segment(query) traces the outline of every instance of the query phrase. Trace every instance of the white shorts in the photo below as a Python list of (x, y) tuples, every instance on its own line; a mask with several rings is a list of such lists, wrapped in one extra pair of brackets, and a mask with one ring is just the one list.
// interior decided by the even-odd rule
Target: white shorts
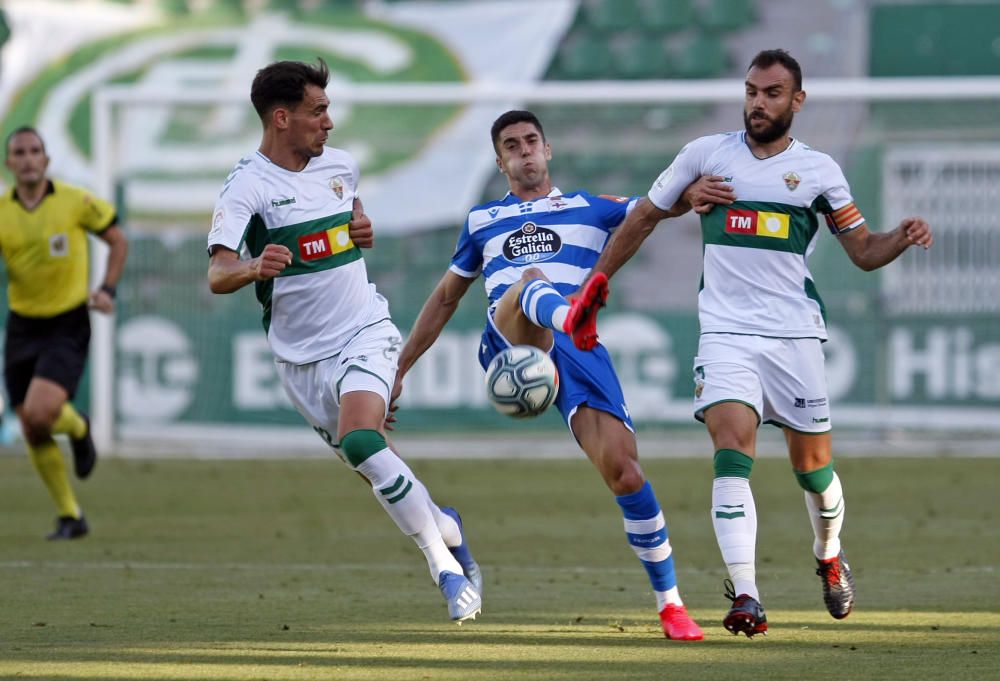
[(360, 330), (339, 354), (310, 364), (297, 365), (276, 361), (277, 371), (286, 393), (297, 410), (331, 446), (335, 446), (341, 395), (349, 392), (366, 391), (382, 396), (388, 410), (389, 396), (395, 378), (402, 336), (391, 320), (384, 320)]
[(830, 414), (823, 353), (820, 340), (812, 338), (780, 338), (746, 335), (711, 333), (700, 336), (698, 353), (694, 362), (695, 397), (694, 404), (695, 418), (703, 421), (706, 408), (722, 402), (742, 402), (755, 410), (760, 421), (807, 433), (822, 433), (831, 430)]

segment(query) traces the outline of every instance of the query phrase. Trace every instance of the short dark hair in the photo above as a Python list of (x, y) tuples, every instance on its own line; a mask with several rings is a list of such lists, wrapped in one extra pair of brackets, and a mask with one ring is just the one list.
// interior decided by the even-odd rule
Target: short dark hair
[(795, 85), (795, 90), (798, 91), (802, 89), (802, 72), (799, 63), (786, 51), (782, 49), (774, 49), (760, 51), (752, 60), (748, 69), (755, 67), (762, 69), (766, 69), (778, 63), (792, 74)]
[(42, 145), (43, 152), (45, 152), (45, 144), (44, 140), (36, 128), (29, 125), (23, 125), (10, 132), (6, 138), (5, 145), (5, 155), (9, 155), (10, 144), (13, 138), (19, 134), (28, 133), (34, 134), (38, 138)]
[(498, 147), (499, 137), (503, 129), (511, 125), (518, 123), (525, 122), (533, 124), (539, 132), (544, 142), (545, 134), (542, 125), (536, 115), (529, 111), (523, 110), (511, 110), (504, 113), (495, 120), (491, 127), (491, 139), (495, 150), (499, 151)]
[(272, 109), (277, 106), (294, 107), (304, 100), (306, 86), (311, 84), (325, 89), (329, 81), (330, 75), (328, 67), (322, 58), (318, 58), (318, 66), (296, 61), (280, 61), (272, 63), (258, 71), (251, 86), (251, 101), (261, 120), (266, 123), (266, 118)]

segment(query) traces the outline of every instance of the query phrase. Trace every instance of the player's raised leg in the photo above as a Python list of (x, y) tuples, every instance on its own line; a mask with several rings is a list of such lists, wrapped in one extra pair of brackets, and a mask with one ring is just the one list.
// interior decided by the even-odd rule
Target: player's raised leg
[(69, 401), (63, 403), (58, 417), (52, 427), (52, 433), (57, 434), (65, 434), (69, 436), (74, 462), (74, 471), (79, 479), (86, 479), (94, 469), (97, 459), (97, 454), (91, 434), (89, 416), (77, 411)]
[(635, 437), (618, 418), (606, 412), (581, 405), (573, 417), (572, 426), (574, 434), (614, 495), (623, 515), (626, 538), (648, 574), (656, 599), (657, 608), (665, 637), (676, 640), (701, 640), (704, 634), (687, 613), (678, 588), (673, 555), (665, 519), (651, 485), (645, 480), (638, 462)]
[(584, 350), (591, 350), (597, 344), (596, 318), (597, 312), (606, 302), (608, 290), (606, 276), (599, 273), (585, 283), (579, 295), (571, 300), (566, 298), (537, 268), (529, 268), (523, 273), (520, 281), (505, 292), (498, 303), (493, 319), (505, 337), (513, 343), (525, 343), (547, 348), (552, 344), (547, 334), (551, 331), (564, 333), (572, 337), (575, 346)]
[(380, 431), (372, 423), (380, 424), (385, 415), (385, 400), (380, 394), (363, 390), (350, 390), (350, 376), (361, 372), (349, 372), (344, 380), (340, 416), (340, 450), (350, 465), (371, 483), (374, 496), (403, 533), (411, 537), (424, 554), (432, 577), (446, 599), (450, 618), (460, 623), (473, 618), (481, 611), (481, 597), (444, 541), (430, 508), (433, 503), (425, 488), (402, 459), (389, 447)]
[(595, 272), (583, 285), (578, 296), (574, 297), (570, 311), (566, 319), (564, 328), (565, 332), (571, 335), (575, 346), (582, 350), (591, 350), (596, 346), (598, 339), (596, 324), (597, 314), (601, 307), (605, 306), (609, 290), (607, 276), (602, 272)]

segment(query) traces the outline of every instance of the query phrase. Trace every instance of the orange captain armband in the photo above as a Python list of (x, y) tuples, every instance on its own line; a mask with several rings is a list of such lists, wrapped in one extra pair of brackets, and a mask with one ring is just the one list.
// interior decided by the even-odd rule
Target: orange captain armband
[(826, 222), (832, 234), (837, 235), (844, 234), (858, 228), (863, 225), (865, 221), (862, 215), (853, 202), (851, 202), (840, 208), (825, 215)]

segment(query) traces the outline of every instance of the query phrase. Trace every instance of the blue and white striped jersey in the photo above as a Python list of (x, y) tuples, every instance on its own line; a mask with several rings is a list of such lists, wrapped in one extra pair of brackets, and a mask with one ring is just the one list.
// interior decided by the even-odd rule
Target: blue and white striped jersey
[(464, 225), (450, 267), (451, 272), (471, 280), (482, 274), (490, 304), (496, 302), (511, 285), (519, 281), (522, 273), (528, 267), (540, 268), (561, 294), (568, 295), (577, 290), (596, 262), (610, 235), (620, 225), (639, 197), (597, 196), (581, 191), (564, 195), (555, 187), (546, 197), (523, 202), (509, 192), (503, 199), (474, 207), (470, 212)]

